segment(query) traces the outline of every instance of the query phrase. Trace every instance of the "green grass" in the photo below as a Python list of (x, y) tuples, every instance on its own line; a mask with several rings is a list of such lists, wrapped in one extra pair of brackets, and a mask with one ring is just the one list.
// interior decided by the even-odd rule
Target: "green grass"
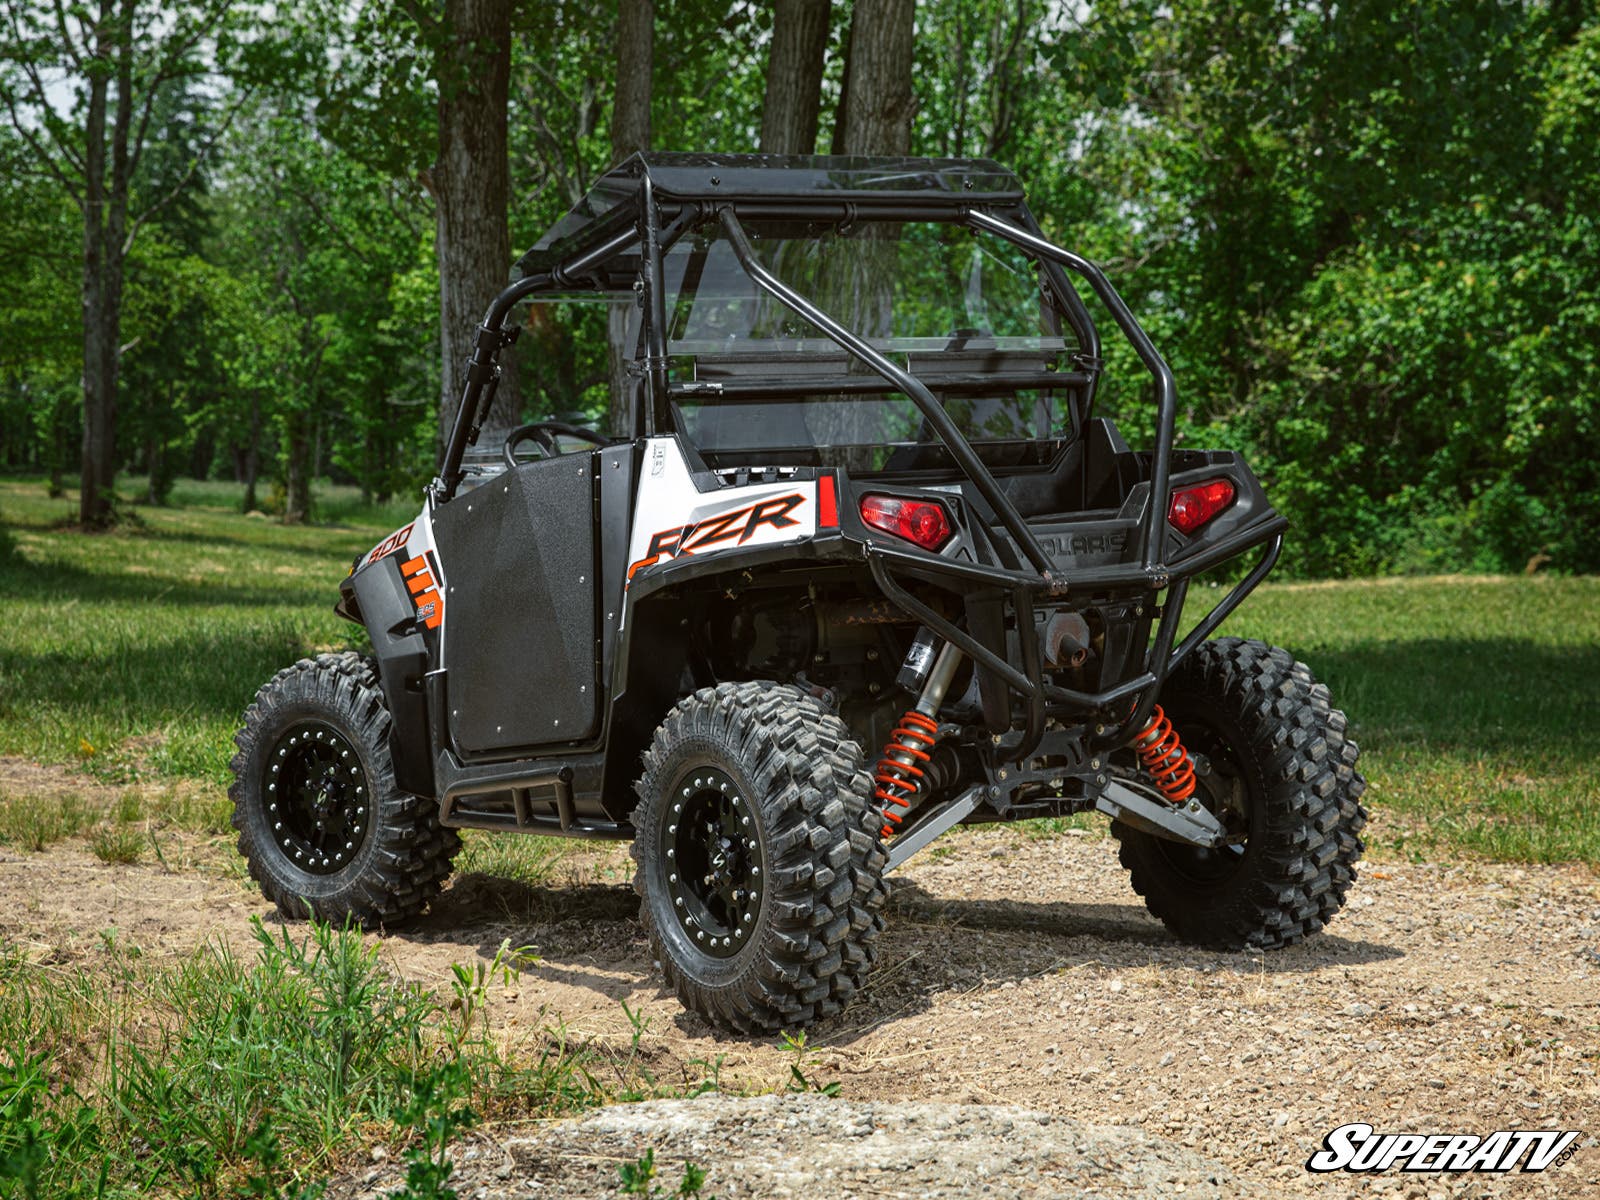
[(0, 640), (0, 751), (47, 762), (80, 762), (104, 779), (128, 778), (140, 771), (224, 781), (231, 734), (255, 690), (280, 668), (320, 649), (360, 646), (365, 633), (331, 613), (338, 586), (354, 555), (383, 537), (391, 513), (345, 507), (344, 524), (292, 528), (237, 512), (238, 489), (215, 484), (178, 486), (175, 496), (195, 502), (189, 508), (139, 508), (139, 526), (90, 537), (60, 527), (71, 511), (67, 500), (49, 500), (41, 483), (0, 480), (0, 508), (13, 548), (0, 562), (0, 586), (9, 606), (7, 638)]
[(40, 851), (54, 843), (78, 834), (91, 821), (91, 813), (81, 797), (75, 794), (58, 795), (44, 800), (31, 796), (16, 796), (0, 793), (0, 845), (8, 845), (31, 851)]
[(1222, 631), (1283, 644), (1308, 663), (1351, 717), (1371, 788), (1368, 805), (1394, 819), (1376, 828), (1377, 847), (1421, 859), (1448, 852), (1516, 861), (1600, 861), (1600, 602), (1600, 578), (1538, 576), (1530, 578), (1453, 578), (1263, 586)]
[[(318, 502), (339, 524), (292, 528), (240, 514), (234, 485), (178, 483), (171, 509), (137, 509), (143, 528), (93, 537), (63, 530), (70, 503), (47, 498), (41, 481), (0, 481), (0, 513), (9, 529), (0, 541), (0, 586), (9, 601), (9, 633), (0, 642), (0, 752), (82, 766), (106, 780), (149, 774), (225, 783), (232, 733), (253, 692), (279, 668), (310, 652), (363, 645), (363, 632), (331, 614), (336, 589), (352, 557), (409, 517), (410, 504), (363, 508), (354, 493), (329, 491)], [(1417, 579), (1264, 586), (1222, 630), (1284, 644), (1311, 665), (1353, 720), (1376, 810), (1375, 848), (1404, 855), (1469, 854), (1515, 861), (1600, 860), (1600, 579), (1542, 577)], [(475, 841), (465, 866), (492, 874), (542, 878), (551, 850), (536, 838)], [(33, 816), (0, 797), (0, 839), (55, 840), (87, 825), (85, 815)], [(1191, 621), (1222, 591), (1196, 587), (1191, 597)]]
[(280, 1187), (291, 1174), (303, 1182), (324, 1174), (353, 1141), (411, 1139), (414, 1162), (438, 1179), (447, 1135), (482, 1115), (543, 1117), (571, 1112), (616, 1099), (692, 1092), (655, 1083), (635, 1046), (622, 1051), (572, 1043), (558, 1027), (539, 1031), (513, 1055), (489, 1028), (485, 1005), (499, 985), (509, 986), (526, 958), (503, 949), (490, 966), (455, 967), (449, 1000), (390, 974), (361, 933), (312, 923), (300, 931), (270, 933), (257, 921), (255, 954), (247, 958), (216, 944), (173, 966), (147, 967), (139, 951), (106, 932), (100, 969), (43, 968), (0, 956), (0, 1197), (300, 1195)]

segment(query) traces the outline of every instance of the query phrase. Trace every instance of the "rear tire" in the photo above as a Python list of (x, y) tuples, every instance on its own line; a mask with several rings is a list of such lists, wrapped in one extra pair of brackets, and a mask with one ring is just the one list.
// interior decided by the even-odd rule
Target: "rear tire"
[(1187, 749), (1210, 763), (1210, 774), (1201, 774), (1194, 797), (1245, 838), (1242, 855), (1227, 847), (1204, 850), (1113, 823), (1122, 863), (1150, 911), (1185, 941), (1225, 948), (1279, 948), (1321, 930), (1343, 905), (1363, 849), (1359, 835), (1367, 818), (1360, 801), (1367, 784), (1356, 768), (1359, 748), (1348, 738), (1345, 714), (1331, 707), (1328, 690), (1286, 651), (1260, 642), (1229, 638), (1201, 644), (1173, 673), (1162, 689), (1161, 704)]
[(415, 916), (439, 893), (461, 841), (455, 831), (439, 826), (437, 802), (400, 791), (395, 783), (388, 742), (390, 719), (372, 660), (351, 652), (303, 660), (280, 672), (258, 692), (235, 739), (234, 782), (229, 791), (240, 852), (265, 895), (287, 919), (352, 920), (365, 928), (395, 924)]
[(874, 965), (886, 891), (882, 876), (887, 857), (878, 839), (861, 752), (837, 717), (801, 689), (769, 682), (749, 682), (704, 689), (678, 703), (657, 730), (639, 782), (633, 851), (642, 920), (662, 973), (685, 1007), (721, 1027), (749, 1034), (799, 1027), (842, 1011)]

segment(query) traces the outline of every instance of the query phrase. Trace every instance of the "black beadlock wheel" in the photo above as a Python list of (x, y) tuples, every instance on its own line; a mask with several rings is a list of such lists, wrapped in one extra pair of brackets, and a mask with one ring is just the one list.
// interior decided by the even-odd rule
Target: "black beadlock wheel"
[(370, 828), (368, 782), (358, 753), (338, 730), (324, 721), (308, 721), (289, 723), (266, 749), (266, 807), (273, 840), (283, 855), (311, 874), (330, 874), (339, 871), (364, 848)]
[(885, 853), (879, 840), (861, 753), (838, 717), (798, 687), (754, 681), (701, 690), (677, 704), (656, 732), (639, 781), (633, 852), (642, 919), (663, 976), (685, 1007), (724, 1028), (750, 1034), (799, 1027), (839, 1012), (861, 987), (876, 958), (876, 940), (883, 926)]
[(390, 720), (372, 662), (349, 652), (303, 660), (280, 672), (256, 694), (237, 736), (230, 791), (240, 851), (263, 892), (285, 917), (355, 922), (365, 927), (394, 924), (418, 914), (440, 890), (460, 844), (458, 834), (439, 825), (437, 802), (401, 792), (395, 784), (388, 742)]
[(1355, 877), (1366, 813), (1360, 802), (1367, 784), (1356, 768), (1359, 748), (1348, 738), (1346, 715), (1331, 706), (1328, 689), (1286, 651), (1257, 641), (1227, 638), (1201, 644), (1167, 680), (1159, 702), (1199, 768), (1194, 799), (1216, 814), (1229, 835), (1229, 845), (1206, 849), (1160, 838), (1114, 821), (1122, 863), (1149, 910), (1183, 940), (1223, 948), (1279, 948), (1321, 930), (1342, 906)]

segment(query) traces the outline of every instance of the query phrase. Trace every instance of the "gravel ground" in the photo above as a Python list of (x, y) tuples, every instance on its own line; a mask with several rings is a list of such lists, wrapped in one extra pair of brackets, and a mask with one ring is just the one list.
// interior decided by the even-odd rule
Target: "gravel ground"
[[(976, 1131), (993, 1125), (996, 1161), (1021, 1156), (987, 1181), (997, 1195), (1054, 1193), (1053, 1170), (1086, 1171), (1084, 1163), (1040, 1155), (1043, 1142), (1128, 1137), (1152, 1171), (1185, 1170), (1185, 1194), (1233, 1178), (1277, 1196), (1600, 1196), (1600, 874), (1587, 867), (1383, 863), (1365, 866), (1346, 910), (1322, 936), (1267, 955), (1210, 953), (1176, 944), (1132, 895), (1108, 839), (1073, 836), (1031, 838), (1013, 830), (973, 830), (949, 837), (896, 876), (880, 969), (846, 1015), (812, 1031), (808, 1076), (831, 1082), (897, 1145), (927, 1141), (934, 1162), (977, 1163)], [(403, 974), (446, 988), (450, 963), (490, 960), (503, 940), (537, 947), (542, 960), (510, 989), (491, 992), (491, 1020), (511, 1038), (561, 1019), (570, 1039), (626, 1049), (633, 1035), (622, 1000), (647, 1023), (640, 1045), (657, 1080), (698, 1079), (717, 1058), (726, 1092), (782, 1091), (794, 1057), (774, 1040), (721, 1037), (662, 992), (637, 925), (625, 849), (579, 847), (550, 885), (536, 888), (478, 875), (459, 878), (416, 929), (384, 939), (384, 955)], [(0, 941), (52, 962), (91, 962), (106, 924), (153, 955), (185, 953), (214, 935), (247, 945), (249, 915), (266, 911), (256, 893), (199, 859), (191, 869), (104, 866), (77, 848), (30, 855), (0, 852)], [(1485, 1133), (1504, 1128), (1582, 1130), (1577, 1156), (1543, 1175), (1318, 1177), (1303, 1168), (1329, 1129), (1358, 1120), (1387, 1131)], [(770, 1133), (717, 1106), (706, 1104), (707, 1195), (754, 1195), (739, 1163), (774, 1151)], [(502, 1194), (614, 1195), (616, 1173), (606, 1164), (550, 1152), (527, 1175), (545, 1188)], [(571, 1135), (576, 1146), (610, 1128), (606, 1152), (623, 1158), (655, 1136), (630, 1125), (642, 1108), (597, 1115)], [(926, 1181), (843, 1175), (814, 1194), (888, 1194)], [(859, 1110), (818, 1101), (785, 1112), (834, 1130)], [(697, 1155), (676, 1109), (655, 1144), (674, 1155)], [(959, 1105), (942, 1140), (932, 1115), (909, 1124), (899, 1104)], [(1158, 1175), (1133, 1171), (1097, 1183), (1132, 1195)], [(783, 1170), (812, 1169), (803, 1138)], [(1022, 1104), (1050, 1122), (987, 1107)]]

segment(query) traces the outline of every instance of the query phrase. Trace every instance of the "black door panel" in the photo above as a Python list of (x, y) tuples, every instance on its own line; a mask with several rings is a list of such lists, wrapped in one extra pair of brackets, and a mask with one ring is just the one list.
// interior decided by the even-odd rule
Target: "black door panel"
[(454, 499), (438, 511), (433, 528), (447, 587), (443, 664), (448, 673), (449, 726), (459, 749), (469, 754), (571, 741), (593, 736), (597, 723), (593, 453), (578, 453), (521, 465)]

